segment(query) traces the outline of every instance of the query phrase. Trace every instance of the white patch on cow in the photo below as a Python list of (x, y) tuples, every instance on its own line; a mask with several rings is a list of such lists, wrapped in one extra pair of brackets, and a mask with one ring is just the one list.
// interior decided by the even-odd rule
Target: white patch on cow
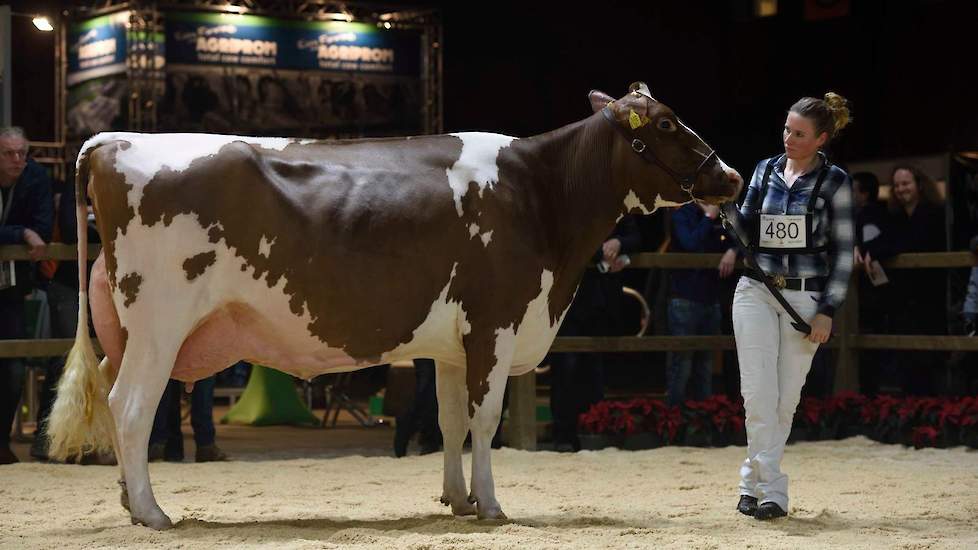
[(493, 230), (491, 230), (487, 232), (480, 235), (481, 239), (485, 247), (487, 247), (490, 241), (492, 236)]
[(662, 198), (661, 194), (657, 194), (654, 205), (653, 211), (659, 208), (664, 207), (678, 207), (688, 203), (694, 199), (690, 198), (689, 200), (682, 202), (675, 202)]
[(463, 141), (461, 154), (452, 167), (446, 170), (450, 186), (453, 192), (458, 216), (463, 217), (463, 210), (461, 200), (469, 188), (470, 182), (477, 183), (480, 199), (486, 187), (493, 187), (498, 181), (498, 166), (496, 161), (500, 150), (510, 145), (516, 138), (497, 134), (472, 132), (450, 134)]
[(624, 200), (624, 204), (626, 208), (626, 212), (636, 208), (640, 210), (644, 214), (648, 214), (650, 213), (649, 209), (645, 206), (637, 195), (633, 190), (629, 190), (629, 192), (626, 196)]
[(469, 228), (470, 238), (475, 236), (475, 235), (479, 233), (479, 226), (475, 223), (470, 223)]
[(277, 240), (277, 237), (269, 241), (265, 235), (263, 235), (260, 241), (259, 246), (259, 254), (265, 257), (265, 258), (269, 258), (272, 244)]

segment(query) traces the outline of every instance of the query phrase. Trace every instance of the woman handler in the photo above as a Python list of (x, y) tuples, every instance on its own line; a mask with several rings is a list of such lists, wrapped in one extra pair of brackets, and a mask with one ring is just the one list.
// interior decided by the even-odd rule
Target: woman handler
[[(738, 230), (750, 238), (750, 248), (762, 273), (749, 269), (737, 284), (732, 310), (746, 417), (748, 456), (741, 468), (739, 511), (762, 521), (788, 515), (788, 478), (779, 468), (803, 384), (819, 344), (829, 341), (834, 315), (844, 300), (853, 264), (853, 229), (850, 179), (846, 172), (831, 163), (821, 150), (850, 120), (845, 98), (830, 92), (821, 99), (807, 97), (799, 100), (789, 109), (783, 131), (784, 154), (759, 161), (739, 211)], [(805, 335), (793, 326), (793, 318), (762, 281), (766, 275), (788, 304), (812, 330)]]

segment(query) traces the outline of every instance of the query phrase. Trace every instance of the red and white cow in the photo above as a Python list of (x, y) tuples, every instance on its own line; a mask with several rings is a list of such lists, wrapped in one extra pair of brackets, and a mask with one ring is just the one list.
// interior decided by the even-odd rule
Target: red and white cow
[[(213, 374), (243, 358), (305, 378), (420, 357), (436, 359), (439, 418), (445, 442), (443, 502), (457, 515), (476, 514), (481, 518), (505, 518), (495, 496), (490, 464), (490, 440), (499, 421), (506, 378), (533, 369), (549, 349), (590, 257), (623, 214), (682, 204), (695, 198), (714, 203), (734, 198), (742, 181), (668, 107), (653, 99), (643, 83), (617, 101), (599, 92), (590, 93), (593, 117), (526, 140), (485, 132), (392, 139), (329, 141), (194, 134), (104, 133), (86, 141), (76, 164), (80, 213), (86, 193), (92, 199), (104, 248), (94, 268), (89, 292), (94, 326), (106, 355), (99, 370), (87, 331), (86, 293), (82, 291), (78, 334), (50, 421), (52, 456), (64, 458), (85, 450), (114, 448), (122, 471), (123, 505), (130, 509), (132, 521), (162, 530), (172, 524), (153, 498), (147, 467), (147, 442), (157, 404), (169, 377), (191, 382)], [(471, 430), (473, 450), (471, 492), (467, 491), (461, 461), (463, 441)], [(86, 257), (84, 215), (79, 215), (79, 257)]]

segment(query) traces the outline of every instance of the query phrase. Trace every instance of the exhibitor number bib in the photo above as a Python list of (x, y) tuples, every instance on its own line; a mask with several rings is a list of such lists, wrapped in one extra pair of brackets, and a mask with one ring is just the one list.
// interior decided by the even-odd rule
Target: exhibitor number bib
[(808, 236), (811, 230), (810, 223), (811, 217), (807, 215), (785, 215), (761, 214), (758, 235), (759, 248), (788, 251), (795, 249), (805, 249), (808, 245)]

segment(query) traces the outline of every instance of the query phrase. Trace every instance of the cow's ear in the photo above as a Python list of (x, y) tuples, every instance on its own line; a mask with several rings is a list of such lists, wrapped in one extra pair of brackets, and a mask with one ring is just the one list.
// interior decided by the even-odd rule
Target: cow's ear
[(613, 101), (613, 98), (602, 92), (597, 90), (592, 90), (588, 95), (592, 110), (596, 113), (605, 107), (609, 103)]

